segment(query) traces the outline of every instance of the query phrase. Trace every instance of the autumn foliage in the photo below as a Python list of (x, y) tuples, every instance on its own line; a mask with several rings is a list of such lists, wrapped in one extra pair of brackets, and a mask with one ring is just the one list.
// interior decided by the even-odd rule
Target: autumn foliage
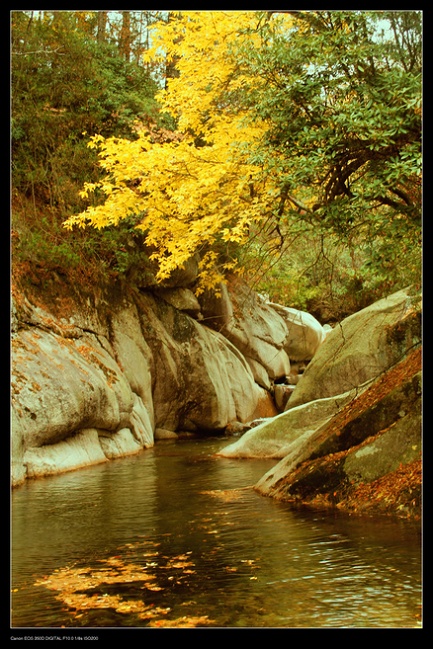
[(81, 196), (91, 202), (86, 210), (65, 220), (66, 228), (92, 226), (105, 229), (134, 214), (158, 268), (157, 279), (164, 280), (197, 252), (201, 259), (199, 292), (224, 280), (225, 273), (238, 265), (240, 249), (248, 244), (253, 257), (262, 243), (276, 256), (285, 253), (285, 245), (307, 231), (341, 239), (353, 251), (362, 245), (369, 260), (364, 270), (397, 267), (396, 240), (408, 254), (419, 245), (420, 203), (420, 85), (419, 20), (418, 13), (383, 15), (395, 40), (379, 36), (379, 12), (330, 12), (180, 11), (157, 23), (145, 61), (150, 68), (171, 70), (157, 97), (161, 110), (177, 124), (172, 135), (137, 120), (135, 140), (93, 135), (88, 145), (99, 150), (99, 163), (105, 174), (103, 181), (85, 183)]
[(236, 73), (236, 61), (229, 51), (242, 31), (251, 28), (256, 20), (255, 13), (235, 12), (182, 12), (174, 21), (160, 24), (153, 47), (145, 56), (149, 60), (164, 56), (177, 61), (178, 77), (171, 79), (166, 90), (160, 92), (159, 99), (163, 108), (177, 120), (177, 133), (170, 138), (154, 131), (145, 124), (137, 124), (137, 139), (133, 141), (117, 138), (91, 137), (90, 147), (99, 147), (100, 165), (107, 173), (106, 180), (98, 183), (86, 183), (82, 193), (83, 198), (101, 190), (107, 198), (102, 205), (90, 206), (82, 214), (73, 216), (66, 221), (66, 226), (90, 224), (99, 228), (118, 223), (131, 213), (141, 216), (140, 228), (145, 234), (147, 242), (159, 264), (158, 279), (164, 279), (197, 252), (201, 252), (201, 276), (202, 288), (223, 280), (225, 271), (232, 268), (234, 263), (229, 254), (218, 270), (220, 251), (229, 251), (230, 242), (241, 243), (247, 239), (249, 225), (263, 217), (265, 206), (252, 196), (251, 188), (256, 170), (254, 165), (248, 164), (248, 157), (237, 144), (248, 146), (262, 133), (262, 125), (253, 126), (245, 122), (245, 113), (219, 105), (224, 93), (233, 92), (243, 86), (243, 76)]

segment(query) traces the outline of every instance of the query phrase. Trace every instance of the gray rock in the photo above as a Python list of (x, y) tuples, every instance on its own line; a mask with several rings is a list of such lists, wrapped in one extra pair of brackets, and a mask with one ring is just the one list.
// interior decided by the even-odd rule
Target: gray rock
[(319, 400), (303, 405), (266, 420), (246, 433), (237, 441), (219, 451), (218, 455), (225, 457), (248, 458), (283, 458), (290, 452), (294, 445), (298, 445), (313, 435), (320, 426), (327, 422), (347, 403), (356, 396), (354, 390), (337, 397)]
[(86, 429), (60, 442), (39, 447), (28, 448), (25, 453), (24, 458), (24, 464), (26, 468), (26, 474), (28, 478), (35, 478), (45, 476), (58, 474), (101, 463), (108, 461), (100, 445), (98, 432), (96, 429)]
[(291, 361), (308, 361), (313, 358), (326, 336), (325, 330), (319, 322), (311, 314), (292, 308), (273, 303), (269, 303), (272, 308), (282, 317), (286, 324), (288, 333), (284, 343), (284, 349), (288, 355)]
[(405, 289), (381, 300), (345, 319), (328, 334), (304, 373), (300, 382), (286, 407), (293, 408), (307, 402), (340, 394), (374, 379), (404, 357), (408, 351), (421, 344), (421, 296), (411, 295), (411, 289)]

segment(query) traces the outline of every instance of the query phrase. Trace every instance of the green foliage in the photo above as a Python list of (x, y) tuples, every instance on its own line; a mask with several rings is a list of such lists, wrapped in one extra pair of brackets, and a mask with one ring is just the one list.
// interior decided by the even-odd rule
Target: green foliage
[[(336, 319), (406, 285), (420, 282), (422, 158), (421, 131), (422, 16), (420, 11), (329, 11), (268, 11), (236, 16), (221, 12), (219, 21), (205, 12), (180, 12), (179, 19), (169, 21), (157, 53), (167, 68), (173, 63), (178, 67), (161, 96), (167, 113), (160, 113), (154, 97), (156, 85), (148, 73), (158, 61), (139, 65), (126, 59), (113, 39), (96, 39), (96, 12), (12, 12), (12, 186), (27, 197), (25, 216), (18, 228), (17, 258), (55, 266), (91, 264), (103, 271), (144, 280), (151, 267), (140, 235), (161, 246), (165, 257), (199, 251), (222, 272), (236, 259), (250, 281), (277, 301), (318, 312), (328, 308), (326, 319)], [(113, 223), (122, 197), (135, 215), (100, 230), (64, 230), (60, 221), (82, 213), (85, 204), (78, 191), (85, 185), (94, 187), (90, 207)], [(106, 140), (99, 161), (106, 164), (107, 176), (98, 165), (97, 149), (86, 145), (93, 134)], [(142, 217), (146, 226), (141, 234), (134, 229)], [(173, 132), (176, 124), (184, 124), (184, 130)], [(108, 198), (103, 191), (113, 182)], [(40, 218), (49, 213), (49, 224)]]
[[(259, 31), (263, 43), (259, 49), (247, 38), (237, 45), (237, 54), (242, 75), (252, 78), (249, 86), (245, 85), (242, 100), (249, 110), (249, 119), (254, 123), (267, 122), (267, 129), (257, 146), (250, 153), (250, 161), (261, 166), (263, 178), (277, 173), (280, 183), (277, 217), (282, 249), (284, 239), (290, 239), (294, 230), (288, 223), (291, 214), (311, 226), (311, 234), (303, 245), (310, 246), (315, 237), (325, 237), (340, 244), (339, 272), (333, 275), (333, 296), (354, 305), (353, 279), (359, 280), (355, 308), (407, 284), (420, 282), (420, 249), (422, 164), (421, 143), (421, 12), (413, 11), (293, 11), (294, 25), (284, 33), (276, 28), (283, 17), (277, 12), (262, 12)], [(321, 283), (302, 274), (291, 298), (302, 306), (308, 303), (307, 292), (321, 286), (325, 299), (329, 278), (324, 275)], [(355, 255), (359, 258), (356, 271), (346, 272), (344, 258)], [(289, 251), (280, 266), (296, 267), (299, 254), (292, 258)], [(294, 287), (292, 270), (286, 274), (288, 284)]]
[(96, 179), (101, 175), (97, 168), (95, 152), (85, 147), (89, 134), (97, 133), (134, 138), (134, 121), (156, 115), (156, 104), (153, 98), (156, 87), (144, 67), (123, 60), (114, 45), (99, 43), (87, 32), (79, 28), (78, 19), (74, 12), (50, 12), (42, 18), (33, 18), (31, 12), (12, 12), (12, 179), (13, 187), (50, 205), (60, 206), (67, 214), (83, 208), (77, 193), (85, 180)]
[(91, 17), (83, 23), (76, 11), (45, 12), (43, 16), (33, 16), (34, 12), (14, 11), (12, 15), (12, 110), (11, 119), (12, 185), (13, 195), (22, 197), (13, 203), (13, 262), (29, 262), (34, 266), (43, 265), (46, 269), (69, 270), (89, 265), (96, 273), (127, 274), (134, 267), (145, 269), (148, 265), (147, 253), (137, 248), (136, 235), (131, 235), (132, 225), (126, 221), (119, 230), (108, 229), (99, 233), (70, 233), (60, 226), (65, 217), (84, 208), (79, 193), (84, 181), (100, 179), (96, 153), (87, 146), (89, 136), (95, 132), (134, 139), (136, 120), (158, 122), (157, 106), (154, 97), (156, 85), (150, 78), (144, 66), (122, 59), (115, 43), (96, 41), (91, 31)]
[[(246, 41), (240, 49), (241, 62), (259, 82), (252, 85), (246, 96), (252, 119), (267, 120), (269, 127), (254, 155), (260, 155), (265, 174), (278, 169), (282, 188), (295, 193), (318, 223), (325, 221), (326, 227), (333, 226), (336, 214), (347, 213), (346, 219), (367, 210), (373, 216), (380, 206), (404, 216), (408, 228), (420, 223), (421, 119), (421, 60), (414, 54), (410, 67), (405, 63), (408, 52), (398, 38), (406, 35), (405, 27), (398, 13), (393, 14), (396, 31), (400, 30), (393, 40), (378, 38), (377, 23), (383, 12), (357, 11), (353, 12), (325, 11), (321, 12), (301, 12), (294, 28), (283, 35), (275, 33), (274, 21), (267, 20), (262, 29), (262, 46), (259, 50)], [(413, 26), (410, 36), (421, 20), (419, 12), (411, 12)]]

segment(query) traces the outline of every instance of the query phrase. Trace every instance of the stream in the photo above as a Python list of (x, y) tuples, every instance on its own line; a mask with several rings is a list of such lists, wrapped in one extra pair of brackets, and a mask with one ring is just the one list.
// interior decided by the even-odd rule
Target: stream
[(13, 491), (11, 498), (11, 629), (156, 627), (367, 628), (421, 628), (421, 524), (297, 508), (256, 494), (251, 488), (276, 460), (233, 460), (213, 455), (231, 441), (224, 437), (202, 440), (164, 441), (134, 456), (60, 475), (27, 482)]

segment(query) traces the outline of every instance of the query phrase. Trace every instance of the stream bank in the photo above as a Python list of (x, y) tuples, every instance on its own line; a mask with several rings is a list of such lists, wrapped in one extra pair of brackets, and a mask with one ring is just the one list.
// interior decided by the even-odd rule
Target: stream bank
[[(263, 494), (313, 505), (341, 506), (352, 498), (351, 509), (357, 511), (354, 495), (357, 489), (365, 501), (378, 504), (372, 510), (404, 517), (420, 517), (421, 505), (421, 296), (410, 287), (377, 302), (339, 323), (332, 331), (327, 330), (309, 314), (268, 302), (234, 277), (217, 294), (193, 295), (194, 274), (190, 269), (171, 286), (144, 288), (112, 285), (85, 291), (56, 277), (49, 288), (14, 284), (12, 352), (12, 485), (21, 486), (27, 479), (53, 475), (134, 455), (153, 447), (155, 440), (194, 435), (221, 435), (241, 429), (248, 431), (221, 452), (227, 457), (271, 457), (282, 462), (271, 481), (269, 476), (256, 487)], [(300, 490), (292, 480), (298, 470), (311, 477)], [(289, 400), (281, 401), (281, 388), (292, 388)], [(386, 480), (394, 485), (391, 499)]]

